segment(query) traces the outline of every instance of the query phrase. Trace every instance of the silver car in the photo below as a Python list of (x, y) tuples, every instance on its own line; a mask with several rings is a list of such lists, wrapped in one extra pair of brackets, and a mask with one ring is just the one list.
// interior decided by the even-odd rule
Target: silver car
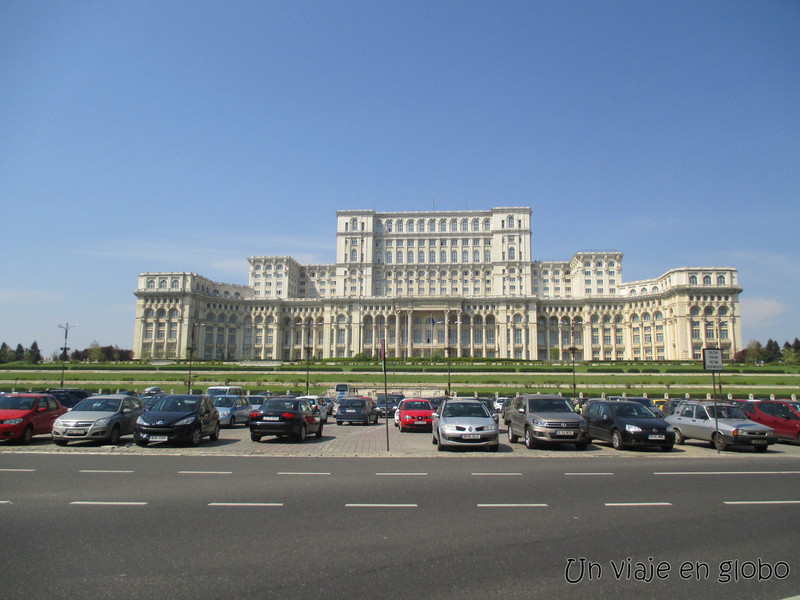
[(567, 399), (556, 395), (527, 394), (515, 398), (512, 402), (511, 409), (506, 412), (505, 423), (508, 427), (507, 433), (509, 442), (514, 443), (522, 436), (528, 449), (535, 449), (543, 444), (562, 443), (573, 443), (578, 450), (586, 450), (588, 443), (588, 429), (586, 421), (575, 412)]
[(478, 400), (470, 399), (448, 398), (440, 404), (438, 411), (434, 413), (432, 442), (436, 445), (439, 451), (454, 447), (469, 448), (484, 448), (494, 452), (499, 450), (499, 426), (484, 404)]
[(145, 412), (143, 402), (138, 398), (121, 394), (91, 396), (81, 401), (69, 412), (62, 415), (54, 422), (52, 434), (54, 442), (62, 447), (70, 441), (83, 440), (93, 440), (113, 445), (119, 444), (121, 436), (132, 434), (136, 419)]
[(220, 424), (233, 428), (238, 422), (248, 426), (253, 408), (247, 396), (238, 396), (228, 395), (226, 396), (215, 396), (212, 398), (214, 405), (219, 410)]
[(688, 401), (682, 403), (677, 411), (665, 419), (675, 429), (675, 440), (678, 445), (689, 439), (697, 439), (707, 441), (721, 450), (736, 445), (749, 445), (759, 452), (765, 452), (768, 446), (777, 442), (773, 428), (749, 420), (737, 405), (725, 403), (717, 403), (715, 412), (714, 401)]

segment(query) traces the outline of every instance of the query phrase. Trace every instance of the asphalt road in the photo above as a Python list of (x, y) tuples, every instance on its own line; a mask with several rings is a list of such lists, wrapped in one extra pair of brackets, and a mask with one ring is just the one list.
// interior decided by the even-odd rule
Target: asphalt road
[(356, 457), (229, 455), (172, 454), (148, 448), (146, 453), (45, 452), (43, 443), (29, 451), (0, 451), (0, 559), (3, 591), (7, 597), (56, 598), (447, 598), (786, 598), (800, 594), (800, 518), (800, 459), (795, 454), (707, 453), (703, 456), (623, 453), (583, 460), (578, 452), (548, 456), (527, 451), (502, 455), (455, 453), (446, 456)]

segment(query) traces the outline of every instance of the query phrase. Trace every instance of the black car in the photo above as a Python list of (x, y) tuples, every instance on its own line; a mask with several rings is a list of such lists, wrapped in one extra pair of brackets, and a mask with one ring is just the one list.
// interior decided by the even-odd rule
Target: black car
[(388, 396), (384, 394), (377, 394), (377, 408), (381, 417), (393, 417), (397, 409), (399, 402), (406, 397), (402, 394), (388, 394)]
[(83, 397), (79, 394), (64, 390), (57, 390), (46, 392), (56, 398), (64, 406), (68, 408), (73, 408), (87, 396)]
[(134, 429), (134, 440), (137, 445), (144, 446), (154, 442), (187, 443), (193, 446), (198, 446), (206, 435), (213, 441), (218, 439), (220, 428), (219, 414), (210, 396), (201, 395), (179, 395), (167, 394), (159, 397), (153, 406), (137, 419)]
[(293, 437), (299, 442), (303, 442), (308, 434), (315, 433), (318, 439), (322, 436), (324, 424), (322, 420), (320, 410), (313, 408), (309, 400), (303, 398), (283, 397), (266, 399), (258, 410), (253, 411), (250, 416), (249, 425), (252, 441), (260, 442), (262, 437), (274, 435), (278, 437), (289, 436)]
[(588, 426), (588, 440), (597, 439), (610, 442), (615, 449), (620, 450), (630, 446), (658, 446), (664, 451), (672, 451), (675, 441), (674, 428), (660, 417), (656, 417), (650, 410), (638, 402), (613, 400), (591, 400), (583, 414)]

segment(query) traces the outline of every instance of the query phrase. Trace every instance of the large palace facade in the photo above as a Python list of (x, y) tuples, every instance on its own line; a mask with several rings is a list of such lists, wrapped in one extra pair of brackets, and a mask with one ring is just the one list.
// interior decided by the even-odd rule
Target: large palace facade
[(567, 261), (536, 261), (531, 252), (531, 208), (507, 207), (480, 211), (376, 212), (372, 210), (337, 211), (336, 264), (302, 265), (289, 256), (257, 256), (249, 258), (248, 285), (219, 283), (189, 272), (144, 272), (138, 279), (134, 348), (139, 358), (290, 361), (311, 358), (352, 357), (358, 354), (376, 355), (384, 339), (387, 357), (474, 357), (531, 360), (571, 360), (586, 361), (646, 360), (700, 360), (703, 347), (721, 348), (725, 360), (742, 348), (738, 271), (728, 267), (679, 267), (652, 279), (624, 282), (620, 251), (580, 251)]

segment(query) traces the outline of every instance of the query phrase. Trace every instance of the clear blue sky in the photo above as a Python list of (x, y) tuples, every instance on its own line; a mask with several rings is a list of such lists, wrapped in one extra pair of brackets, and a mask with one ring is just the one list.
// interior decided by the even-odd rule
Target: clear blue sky
[(79, 324), (70, 334), (70, 348), (86, 348), (92, 341), (132, 348), (137, 275), (146, 271), (190, 270), (220, 282), (247, 283), (247, 256), (289, 254), (301, 262), (334, 263), (336, 209), (416, 210), (449, 209), (531, 206), (535, 259), (568, 259), (582, 248), (622, 250), (624, 281), (654, 277), (680, 266), (731, 266), (740, 269), (744, 339), (785, 341), (800, 337), (800, 193), (800, 2), (795, 0), (583, 1), (337, 1), (63, 1), (5, 0), (0, 4), (0, 205), (4, 230), (0, 277), (0, 341), (28, 346), (35, 340), (48, 356), (64, 341), (58, 324)]

